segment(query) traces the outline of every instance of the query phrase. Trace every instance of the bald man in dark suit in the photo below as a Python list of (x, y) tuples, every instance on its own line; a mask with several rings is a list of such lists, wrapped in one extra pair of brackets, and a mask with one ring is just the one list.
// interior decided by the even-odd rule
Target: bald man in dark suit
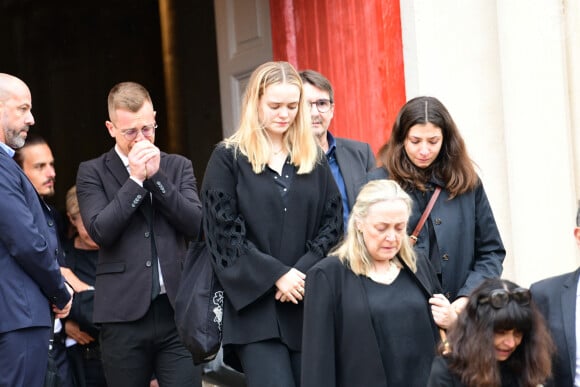
[(49, 209), (39, 197), (34, 187), (21, 169), (13, 159), (14, 150), (23, 146), (30, 126), (35, 123), (31, 112), (32, 102), (30, 90), (23, 81), (9, 74), (0, 73), (0, 263), (0, 340), (0, 386), (22, 387), (41, 387), (47, 367), (50, 332), (52, 322), (51, 311), (59, 318), (66, 317), (70, 309), (72, 297), (63, 280), (57, 260), (58, 242), (54, 219)]

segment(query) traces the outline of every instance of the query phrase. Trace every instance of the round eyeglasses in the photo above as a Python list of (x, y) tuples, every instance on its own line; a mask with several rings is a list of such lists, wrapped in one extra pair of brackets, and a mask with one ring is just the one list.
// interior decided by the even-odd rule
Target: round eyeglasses
[(315, 105), (319, 113), (325, 113), (329, 111), (332, 105), (333, 104), (331, 100), (327, 99), (318, 99), (318, 100), (306, 103), (310, 105), (310, 109), (312, 109), (312, 106)]
[(140, 129), (135, 128), (125, 129), (120, 130), (121, 134), (129, 141), (130, 141), (134, 140), (137, 136), (139, 131), (140, 132), (141, 132), (144, 137), (149, 137), (153, 136), (158, 126), (155, 122), (154, 124), (144, 126)]
[(488, 303), (496, 309), (500, 309), (506, 306), (512, 299), (522, 306), (529, 305), (531, 298), (531, 294), (529, 290), (524, 288), (515, 288), (511, 292), (505, 289), (496, 289), (490, 292), (489, 296), (480, 297), (477, 303), (482, 304)]

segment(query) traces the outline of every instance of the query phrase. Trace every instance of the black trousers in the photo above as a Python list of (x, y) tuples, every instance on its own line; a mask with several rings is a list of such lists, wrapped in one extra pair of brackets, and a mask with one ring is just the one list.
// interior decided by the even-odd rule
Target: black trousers
[(73, 376), (72, 368), (69, 359), (66, 348), (65, 343), (66, 336), (64, 332), (60, 332), (53, 335), (53, 339), (52, 354), (58, 369), (58, 373), (62, 386), (63, 387), (75, 387)]
[(100, 348), (97, 342), (94, 342), (88, 345), (83, 345), (77, 344), (67, 348), (68, 355), (73, 373), (75, 377), (75, 387), (107, 387), (101, 360)]
[(173, 310), (166, 295), (160, 295), (154, 300), (145, 316), (139, 320), (133, 322), (115, 323), (105, 323), (101, 325), (100, 337), (101, 357), (108, 387), (148, 387), (153, 372), (161, 387), (201, 387), (201, 368), (194, 366), (191, 355), (181, 342), (176, 329)]
[(278, 339), (272, 339), (253, 343), (233, 346), (235, 351), (239, 358), (246, 378), (247, 387), (300, 387), (301, 359), (301, 353), (290, 349)]

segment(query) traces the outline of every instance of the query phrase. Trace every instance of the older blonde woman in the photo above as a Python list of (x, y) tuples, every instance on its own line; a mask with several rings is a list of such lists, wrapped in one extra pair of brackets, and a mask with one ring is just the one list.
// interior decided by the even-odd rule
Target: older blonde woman
[(225, 292), (223, 323), (223, 344), (226, 351), (232, 349), (239, 357), (249, 386), (295, 387), (299, 385), (304, 281), (306, 271), (325, 256), (338, 241), (343, 232), (341, 198), (330, 170), (311, 133), (308, 113), (302, 93), (302, 82), (296, 70), (287, 62), (268, 62), (258, 67), (251, 76), (242, 105), (240, 125), (236, 133), (216, 147), (208, 164), (202, 187), (205, 235), (215, 261), (214, 268)]
[(349, 220), (346, 239), (325, 259), (308, 271), (306, 282), (302, 375), (302, 387), (341, 386), (393, 386), (422, 387), (426, 385), (439, 336), (438, 330), (430, 309), (429, 298), (440, 291), (438, 280), (425, 257), (416, 257), (406, 233), (411, 207), (411, 198), (396, 182), (388, 180), (376, 180), (365, 185), (358, 196)]

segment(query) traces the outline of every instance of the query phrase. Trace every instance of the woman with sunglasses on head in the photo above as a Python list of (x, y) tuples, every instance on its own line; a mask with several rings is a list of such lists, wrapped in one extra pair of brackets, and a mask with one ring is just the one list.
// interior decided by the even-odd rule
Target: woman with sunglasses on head
[[(370, 172), (368, 176), (369, 180), (389, 178), (400, 184), (413, 200), (413, 209), (407, 230), (411, 236), (432, 197), (436, 198), (432, 209), (416, 239), (415, 251), (428, 257), (437, 273), (445, 295), (458, 313), (464, 307), (467, 295), (486, 278), (497, 278), (501, 276), (505, 250), (485, 191), (467, 151), (466, 146), (457, 126), (445, 106), (437, 98), (422, 96), (411, 99), (401, 109), (395, 121), (389, 141), (381, 150), (380, 157), (383, 166)], [(434, 298), (432, 302), (435, 314), (448, 307), (441, 298)], [(435, 197), (435, 192), (440, 192), (439, 196)]]
[(551, 374), (551, 356), (554, 350), (554, 346), (544, 321), (531, 298), (530, 292), (507, 280), (495, 279), (486, 279), (469, 297), (465, 309), (460, 313), (456, 322), (448, 331), (447, 341), (440, 346), (441, 355), (434, 359), (429, 380), (428, 387), (535, 387), (545, 382)]

